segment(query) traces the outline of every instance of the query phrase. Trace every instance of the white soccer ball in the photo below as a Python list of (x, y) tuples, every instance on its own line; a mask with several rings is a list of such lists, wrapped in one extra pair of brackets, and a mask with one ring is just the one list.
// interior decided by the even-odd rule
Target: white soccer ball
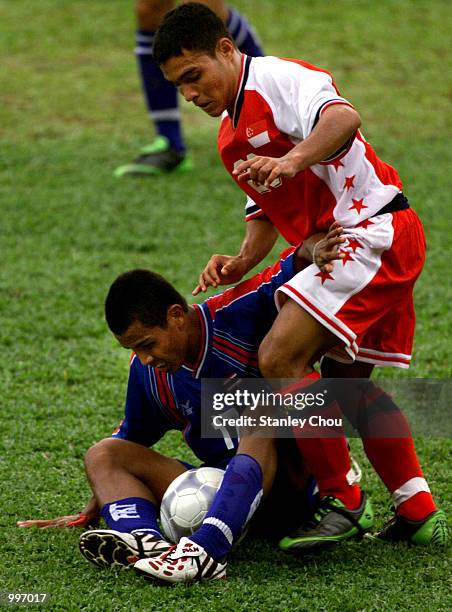
[(203, 467), (196, 469), (191, 469), (177, 477), (169, 486), (162, 499), (160, 510), (160, 520), (165, 536), (174, 543), (178, 543), (181, 537), (190, 535), (199, 528), (212, 502), (215, 495), (221, 484), (224, 474), (224, 470), (210, 467)]

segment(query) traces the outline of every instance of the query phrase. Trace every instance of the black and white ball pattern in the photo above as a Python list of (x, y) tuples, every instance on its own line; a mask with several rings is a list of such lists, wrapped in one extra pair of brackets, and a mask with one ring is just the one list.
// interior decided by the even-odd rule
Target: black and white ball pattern
[(184, 536), (189, 536), (199, 528), (223, 479), (224, 471), (217, 468), (204, 467), (196, 469), (191, 469), (177, 477), (169, 486), (162, 499), (160, 511), (160, 520), (165, 536), (171, 541), (176, 543)]

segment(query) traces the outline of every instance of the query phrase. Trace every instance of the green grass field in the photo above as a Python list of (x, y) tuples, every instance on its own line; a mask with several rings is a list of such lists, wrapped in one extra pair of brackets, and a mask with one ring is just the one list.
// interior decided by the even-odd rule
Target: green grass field
[[(0, 461), (1, 495), (0, 530), (0, 592), (50, 592), (50, 610), (360, 610), (451, 610), (450, 553), (352, 543), (313, 559), (293, 559), (264, 542), (246, 542), (231, 556), (227, 582), (169, 589), (154, 587), (129, 572), (99, 571), (80, 557), (76, 530), (46, 531), (20, 530), (14, 526), (17, 519), (48, 517), (79, 511), (89, 494), (82, 467), (83, 454), (92, 443), (110, 434), (122, 415), (129, 355), (118, 347), (103, 322), (103, 299), (114, 276), (132, 267), (148, 267), (163, 273), (189, 298), (198, 273), (212, 252), (234, 253), (241, 239), (243, 198), (222, 169), (215, 146), (216, 121), (184, 105), (186, 133), (197, 169), (192, 173), (175, 178), (137, 181), (113, 179), (113, 168), (135, 156), (139, 147), (153, 139), (144, 110), (133, 54), (134, 38), (133, 2), (98, 0), (0, 0), (0, 210), (0, 339), (2, 355)], [(392, 377), (450, 377), (451, 286), (447, 279), (451, 258), (449, 124), (447, 64), (450, 3), (446, 0), (340, 0), (336, 2), (284, 0), (237, 0), (233, 5), (244, 10), (259, 31), (269, 53), (302, 58), (332, 71), (343, 95), (352, 100), (363, 117), (363, 132), (385, 160), (396, 165), (403, 179), (407, 196), (424, 221), (429, 245), (428, 262), (416, 290), (418, 321), (414, 363), (409, 372), (392, 372)], [(446, 509), (450, 499), (451, 440), (419, 438), (417, 444), (428, 479), (440, 506)], [(388, 496), (370, 468), (365, 470), (365, 488), (371, 493), (380, 526), (389, 515)], [(190, 459), (177, 434), (158, 444), (161, 451)], [(358, 441), (352, 440), (355, 451), (366, 467)]]

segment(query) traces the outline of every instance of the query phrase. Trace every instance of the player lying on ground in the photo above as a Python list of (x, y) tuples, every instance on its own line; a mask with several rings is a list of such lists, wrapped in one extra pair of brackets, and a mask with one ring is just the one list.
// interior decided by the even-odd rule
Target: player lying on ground
[[(177, 90), (174, 86), (165, 79), (158, 65), (153, 59), (153, 43), (156, 31), (164, 15), (176, 5), (175, 0), (137, 0), (135, 5), (138, 28), (136, 35), (136, 45), (135, 49), (146, 105), (157, 135), (154, 141), (142, 149), (140, 155), (131, 163), (118, 167), (115, 172), (116, 177), (129, 176), (154, 176), (174, 171), (177, 172), (190, 170), (192, 166), (186, 151), (186, 145), (183, 137)], [(260, 43), (255, 33), (244, 17), (236, 10), (230, 7), (222, 0), (204, 0), (204, 4), (210, 8), (223, 22), (240, 50), (248, 55), (255, 56), (263, 55)]]
[[(200, 277), (196, 293), (209, 287), (238, 281), (270, 251), (279, 232), (293, 245), (338, 220), (347, 239), (341, 249), (343, 260), (332, 270), (309, 266), (277, 290), (276, 298), (281, 311), (259, 349), (259, 368), (266, 379), (298, 378), (300, 390), (319, 377), (312, 365), (323, 354), (322, 371), (332, 378), (369, 378), (375, 365), (409, 366), (414, 332), (413, 286), (424, 264), (425, 242), (422, 225), (402, 192), (402, 185), (395, 169), (379, 159), (359, 130), (361, 118), (351, 104), (339, 94), (329, 73), (303, 61), (266, 57), (251, 58), (241, 54), (219, 19), (204, 6), (189, 3), (167, 14), (155, 37), (154, 56), (168, 80), (177, 86), (184, 97), (213, 117), (223, 115), (217, 143), (226, 170), (246, 195), (247, 232), (238, 256), (213, 255)], [(369, 397), (358, 413), (354, 398), (341, 398), (333, 387), (329, 388), (332, 412), (336, 411), (335, 399), (344, 413), (358, 424), (367, 456), (389, 490), (398, 514), (379, 535), (381, 539), (419, 543), (446, 542), (446, 517), (436, 507), (417, 458), (409, 426), (392, 400), (382, 392)], [(344, 439), (298, 439), (304, 457), (319, 486), (322, 501), (315, 518), (280, 542), (288, 550), (304, 550), (351, 537), (353, 525), (360, 524), (368, 512), (367, 504), (357, 485), (350, 487), (345, 478), (348, 451)], [(400, 437), (385, 438), (373, 434), (389, 416), (397, 426)], [(342, 478), (336, 478), (331, 469), (343, 463)]]
[[(158, 559), (156, 579), (170, 571), (169, 581), (218, 578), (224, 575), (225, 557), (241, 533), (245, 523), (257, 507), (261, 496), (269, 492), (274, 483), (277, 508), (273, 516), (266, 514), (265, 523), (267, 533), (282, 524), (286, 527), (294, 513), (297, 523), (304, 511), (301, 504), (285, 502), (288, 495), (304, 494), (306, 482), (299, 455), (290, 452), (291, 440), (282, 440), (278, 455), (283, 461), (278, 463), (275, 445), (271, 439), (257, 439), (252, 435), (241, 440), (211, 439), (201, 437), (201, 378), (258, 377), (257, 354), (259, 345), (277, 314), (274, 299), (274, 291), (308, 263), (301, 255), (309, 255), (308, 240), (302, 248), (288, 248), (277, 263), (237, 286), (207, 300), (203, 304), (188, 306), (183, 297), (163, 278), (151, 272), (139, 270), (124, 274), (113, 283), (106, 300), (106, 316), (109, 327), (122, 345), (135, 351), (130, 367), (124, 420), (112, 438), (102, 440), (88, 451), (85, 462), (87, 474), (94, 496), (81, 514), (45, 521), (24, 521), (18, 525), (44, 527), (86, 525), (102, 516), (109, 529), (88, 531), (81, 536), (80, 547), (85, 557), (98, 565), (128, 564), (130, 557), (157, 556), (170, 547), (162, 536), (156, 521), (158, 505), (169, 483), (187, 468), (178, 460), (164, 456), (149, 448), (171, 429), (183, 430), (184, 438), (197, 457), (207, 465), (226, 468), (224, 479), (203, 525), (189, 540), (195, 545), (191, 554), (186, 553), (186, 540), (167, 558)], [(341, 243), (340, 228), (334, 228), (315, 251), (320, 264), (338, 257), (334, 247)], [(288, 465), (297, 476), (297, 489), (285, 484)], [(152, 567), (144, 560), (136, 567), (146, 575)]]

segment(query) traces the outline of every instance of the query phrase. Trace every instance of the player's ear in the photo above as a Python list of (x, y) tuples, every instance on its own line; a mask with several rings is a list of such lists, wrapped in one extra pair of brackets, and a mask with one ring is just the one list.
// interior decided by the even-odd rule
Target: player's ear
[(217, 53), (218, 53), (224, 57), (232, 57), (235, 50), (235, 46), (233, 42), (228, 38), (224, 37), (219, 39), (217, 43), (216, 48)]
[(169, 306), (167, 312), (167, 325), (173, 326), (180, 327), (185, 321), (186, 312), (180, 304), (174, 304)]

